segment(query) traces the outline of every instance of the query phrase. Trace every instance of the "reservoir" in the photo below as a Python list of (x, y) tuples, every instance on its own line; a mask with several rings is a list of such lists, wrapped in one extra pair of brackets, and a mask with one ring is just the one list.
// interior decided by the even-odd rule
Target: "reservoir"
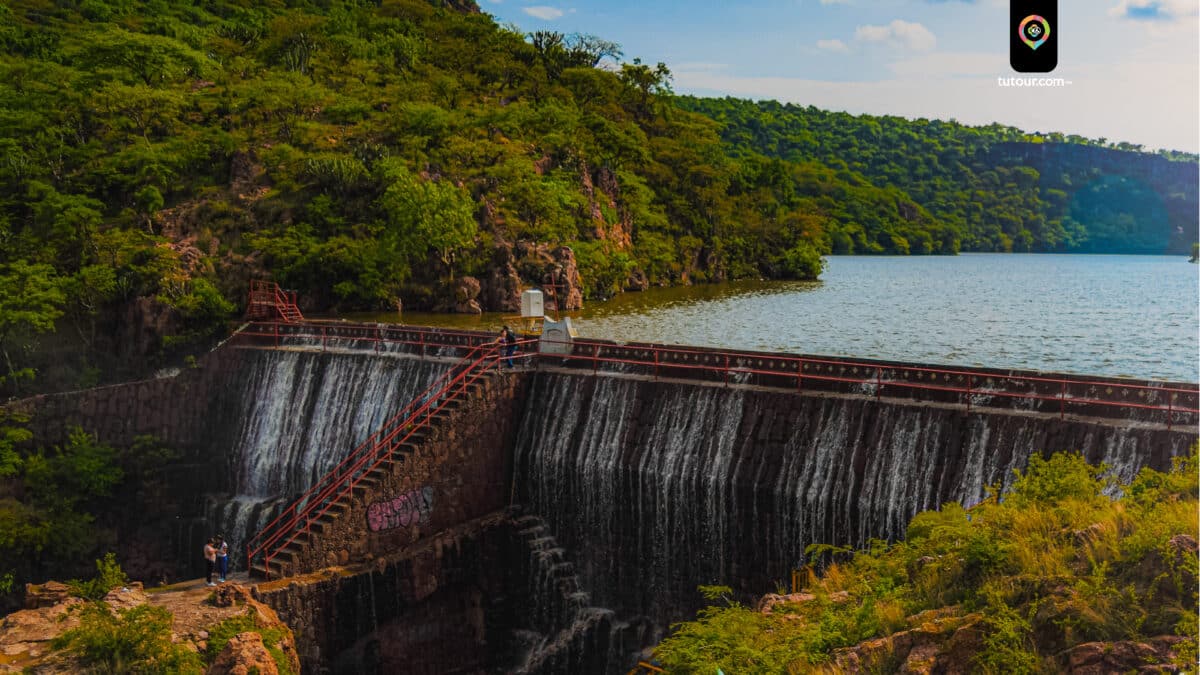
[[(582, 337), (934, 363), (1188, 381), (1197, 381), (1200, 268), (1177, 256), (1053, 255), (1043, 254), (964, 254), (952, 257), (829, 257), (820, 282), (740, 282), (661, 289), (624, 294), (606, 302), (588, 302), (584, 310), (571, 315)], [(405, 323), (497, 329), (506, 319), (497, 313), (475, 316), (404, 313)], [(396, 321), (395, 313), (352, 317), (361, 320)]]

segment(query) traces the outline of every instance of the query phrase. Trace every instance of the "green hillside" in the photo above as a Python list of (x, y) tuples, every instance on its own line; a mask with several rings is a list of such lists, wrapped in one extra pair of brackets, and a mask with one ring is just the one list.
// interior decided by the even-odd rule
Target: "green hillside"
[[(1004, 251), (1184, 254), (1196, 239), (1199, 217), (1197, 156), (1174, 152), (1146, 153), (1138, 146), (1059, 134), (1033, 135), (999, 124), (975, 128), (952, 122), (852, 115), (775, 102), (680, 97), (683, 108), (704, 113), (722, 124), (722, 134), (735, 157), (760, 153), (791, 161), (815, 161), (843, 172), (853, 172), (880, 186), (904, 191), (970, 251)], [(914, 253), (938, 250), (920, 237), (888, 246), (889, 237), (870, 238), (878, 224), (844, 219), (827, 230), (835, 253)]]
[[(847, 116), (769, 104), (676, 98), (666, 66), (625, 59), (618, 45), (590, 35), (524, 34), (481, 13), (472, 0), (292, 1), (15, 0), (0, 6), (0, 395), (27, 393), (36, 371), (40, 390), (85, 386), (171, 364), (226, 330), (242, 308), (249, 279), (267, 277), (298, 291), (306, 313), (403, 308), (469, 312), (515, 310), (522, 287), (559, 281), (567, 308), (626, 290), (743, 278), (816, 278), (824, 252), (954, 254), (960, 249), (1104, 250), (1111, 239), (1143, 237), (1144, 249), (1162, 248), (1155, 218), (1194, 217), (1180, 242), (1194, 235), (1195, 181), (1165, 201), (1121, 173), (1085, 184), (1075, 168), (1062, 173), (1072, 187), (1048, 187), (1046, 174), (997, 156), (996, 139), (1020, 139), (1015, 130), (970, 130), (957, 125)], [(1140, 209), (1114, 210), (1113, 193)], [(1111, 151), (1142, 162), (1161, 158)]]

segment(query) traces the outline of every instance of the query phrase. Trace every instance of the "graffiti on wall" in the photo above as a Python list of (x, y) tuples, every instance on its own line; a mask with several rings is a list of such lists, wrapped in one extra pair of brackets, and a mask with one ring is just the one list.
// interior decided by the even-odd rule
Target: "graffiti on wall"
[(367, 511), (369, 531), (376, 532), (402, 527), (408, 527), (429, 522), (433, 506), (433, 487), (426, 486), (421, 488), (412, 490), (395, 498), (370, 504)]

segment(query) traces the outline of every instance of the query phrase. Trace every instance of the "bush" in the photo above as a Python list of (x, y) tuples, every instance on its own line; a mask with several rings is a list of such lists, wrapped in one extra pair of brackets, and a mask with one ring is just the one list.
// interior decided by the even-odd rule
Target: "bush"
[(293, 675), (290, 663), (280, 647), (280, 643), (284, 638), (284, 630), (276, 628), (264, 628), (258, 624), (254, 610), (248, 608), (244, 614), (226, 619), (210, 630), (205, 658), (211, 664), (224, 649), (230, 640), (236, 635), (247, 632), (256, 632), (262, 637), (264, 645), (275, 662), (281, 675)]
[(92, 673), (200, 673), (204, 669), (198, 655), (171, 641), (172, 614), (164, 608), (148, 605), (143, 605), (114, 613), (104, 602), (87, 604), (80, 612), (81, 625), (65, 633), (53, 641), (53, 647), (74, 655)]
[(124, 586), (128, 583), (128, 578), (116, 560), (115, 553), (108, 552), (103, 559), (95, 561), (97, 573), (93, 579), (85, 581), (75, 579), (67, 582), (72, 594), (78, 597), (93, 600), (100, 600), (110, 591), (116, 588)]
[[(833, 650), (914, 627), (907, 618), (935, 609), (976, 626), (983, 640), (973, 666), (983, 673), (1034, 673), (1052, 671), (1067, 648), (1086, 642), (1145, 639), (1171, 633), (1185, 639), (1176, 646), (1177, 666), (1195, 665), (1198, 557), (1192, 552), (1181, 553), (1178, 535), (1194, 536), (1200, 526), (1200, 468), (1195, 447), (1189, 457), (1177, 459), (1170, 473), (1144, 469), (1134, 480), (1123, 484), (1108, 476), (1104, 466), (1090, 466), (1079, 454), (1059, 453), (1049, 458), (1033, 455), (1026, 470), (1017, 472), (1009, 491), (966, 509), (955, 503), (913, 517), (905, 541), (889, 545), (877, 541), (847, 560), (837, 547), (813, 544), (806, 552), (817, 557), (834, 551), (839, 562), (826, 567), (822, 578), (805, 586), (815, 598), (762, 615), (739, 605), (703, 609), (696, 621), (679, 624), (654, 652), (669, 672), (799, 672), (832, 660)], [(832, 602), (833, 593), (847, 594)]]

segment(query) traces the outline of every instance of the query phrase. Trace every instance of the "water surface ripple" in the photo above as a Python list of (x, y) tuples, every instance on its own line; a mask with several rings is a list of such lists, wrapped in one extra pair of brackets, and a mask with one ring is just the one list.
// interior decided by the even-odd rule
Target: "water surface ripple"
[[(593, 303), (573, 319), (582, 337), (888, 359), (937, 364), (969, 365), (1196, 382), (1198, 365), (1200, 296), (1198, 268), (1181, 257), (1153, 256), (964, 254), (956, 257), (831, 257), (819, 282), (744, 282), (628, 293), (606, 303)], [(481, 327), (497, 326), (503, 319), (497, 315), (471, 318), (405, 314), (405, 322)]]

